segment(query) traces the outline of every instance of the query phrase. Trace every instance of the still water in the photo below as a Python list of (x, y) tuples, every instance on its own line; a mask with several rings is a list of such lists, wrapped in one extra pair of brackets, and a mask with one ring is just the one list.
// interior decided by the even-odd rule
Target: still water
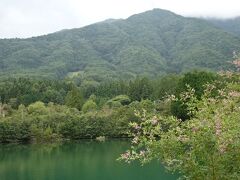
[(152, 163), (143, 167), (136, 163), (132, 164), (127, 164), (116, 161), (119, 155), (125, 151), (129, 147), (129, 143), (126, 141), (117, 140), (112, 140), (101, 143), (93, 141), (83, 141), (60, 144), (40, 145), (0, 145), (0, 179), (3, 180), (174, 180), (178, 178), (176, 176), (165, 172), (164, 168), (158, 163)]

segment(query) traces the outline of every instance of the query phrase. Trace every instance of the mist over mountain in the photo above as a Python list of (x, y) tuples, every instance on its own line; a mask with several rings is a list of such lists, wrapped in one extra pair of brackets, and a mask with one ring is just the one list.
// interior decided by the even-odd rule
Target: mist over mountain
[(238, 16), (238, 17), (226, 19), (222, 19), (212, 18), (207, 19), (208, 21), (212, 23), (217, 27), (224, 29), (226, 31), (234, 34), (240, 36), (240, 16)]
[(0, 78), (25, 76), (53, 78), (64, 79), (65, 77), (98, 82), (107, 79), (125, 78), (129, 79), (139, 75), (148, 76), (157, 76), (169, 73), (178, 73), (198, 68), (212, 70), (214, 71), (231, 68), (229, 62), (232, 58), (232, 52), (240, 49), (240, 37), (237, 37), (237, 28), (232, 32), (229, 24), (237, 25), (233, 22), (223, 25), (217, 21), (207, 21), (203, 19), (184, 17), (165, 10), (156, 9), (131, 16), (126, 19), (121, 19), (115, 20), (111, 19), (81, 28), (60, 31), (48, 35), (25, 39), (4, 39), (0, 40)]

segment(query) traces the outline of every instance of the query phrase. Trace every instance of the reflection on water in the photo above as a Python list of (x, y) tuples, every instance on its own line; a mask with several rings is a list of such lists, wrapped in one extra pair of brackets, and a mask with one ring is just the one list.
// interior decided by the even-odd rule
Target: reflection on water
[(177, 179), (177, 177), (166, 172), (160, 164), (154, 163), (142, 167), (138, 164), (127, 164), (116, 161), (120, 153), (124, 152), (128, 148), (129, 144), (127, 141), (107, 141), (103, 143), (92, 141), (84, 141), (61, 144), (37, 145), (0, 145), (0, 180), (59, 180), (136, 180), (153, 180), (158, 179), (166, 180)]

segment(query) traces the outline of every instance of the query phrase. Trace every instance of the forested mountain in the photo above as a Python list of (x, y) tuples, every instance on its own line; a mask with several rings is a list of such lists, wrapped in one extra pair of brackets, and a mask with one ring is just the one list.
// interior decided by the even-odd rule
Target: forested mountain
[(176, 72), (176, 73), (197, 68), (219, 70), (229, 68), (232, 56), (232, 52), (240, 49), (240, 38), (217, 27), (207, 21), (195, 18), (188, 18), (180, 16), (168, 11), (159, 9), (155, 9), (143, 13), (134, 15), (126, 19), (114, 20), (109, 20), (94, 24), (78, 29), (65, 30), (48, 35), (24, 39), (4, 39), (0, 40), (0, 77), (23, 76), (57, 78), (62, 79), (68, 77), (77, 79), (81, 82), (86, 80), (94, 82), (98, 82), (108, 78), (131, 78), (138, 75), (153, 76), (169, 73)]
[(224, 29), (226, 31), (234, 34), (240, 36), (240, 15), (239, 17), (227, 19), (218, 19), (214, 18), (206, 19), (215, 25), (217, 27)]

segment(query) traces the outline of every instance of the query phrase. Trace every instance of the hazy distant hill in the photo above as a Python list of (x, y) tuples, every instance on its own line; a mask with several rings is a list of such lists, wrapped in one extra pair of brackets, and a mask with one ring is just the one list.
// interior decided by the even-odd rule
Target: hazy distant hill
[(230, 33), (228, 33), (221, 29), (204, 20), (193, 18), (186, 18), (165, 10), (155, 9), (154, 10), (134, 15), (124, 20), (108, 20), (78, 29), (66, 30), (43, 36), (26, 39), (12, 39), (0, 40), (0, 77), (17, 76), (21, 76), (26, 75), (30, 76), (59, 78), (70, 77), (76, 77), (89, 80), (100, 81), (106, 78), (129, 78), (138, 75), (148, 75), (153, 76), (173, 72), (179, 72), (196, 68), (203, 68), (215, 70), (220, 70), (229, 67), (228, 61), (232, 59), (232, 51), (240, 49), (240, 39)]
[(235, 17), (237, 18), (223, 19), (206, 19), (209, 21), (215, 25), (215, 26), (223, 29), (228, 32), (230, 32), (236, 35), (240, 36), (240, 17)]

